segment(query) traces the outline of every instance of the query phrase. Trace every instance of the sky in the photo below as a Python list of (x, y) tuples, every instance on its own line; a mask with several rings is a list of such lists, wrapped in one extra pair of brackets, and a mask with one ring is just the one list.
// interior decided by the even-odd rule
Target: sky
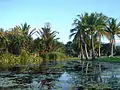
[[(120, 0), (0, 0), (0, 27), (7, 29), (16, 26), (14, 25), (19, 25), (26, 22), (31, 25), (32, 28), (40, 28), (44, 26), (44, 23), (49, 22), (51, 23), (52, 30), (54, 31), (58, 31), (60, 33), (56, 36), (59, 37), (61, 42), (65, 43), (70, 40), (69, 37), (70, 33), (70, 29), (73, 27), (72, 24), (77, 15), (86, 12), (90, 13), (93, 12), (101, 12), (107, 16), (117, 18), (119, 21), (120, 19)], [(119, 38), (115, 41), (120, 42)], [(103, 41), (106, 42), (107, 42), (105, 38)]]

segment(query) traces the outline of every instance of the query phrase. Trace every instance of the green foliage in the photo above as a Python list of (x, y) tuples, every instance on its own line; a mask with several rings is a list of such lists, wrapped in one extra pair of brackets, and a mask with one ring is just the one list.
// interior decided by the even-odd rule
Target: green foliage
[[(59, 38), (56, 38), (56, 34), (58, 34), (58, 32), (54, 31), (52, 31), (50, 25), (48, 24), (45, 25), (45, 27), (41, 28), (41, 30), (36, 31), (36, 29), (33, 29), (29, 34), (29, 30), (31, 27), (27, 23), (23, 23), (25, 24), (17, 25), (9, 30), (7, 31), (0, 29), (0, 58), (0, 63), (1, 67), (9, 67), (19, 65), (39, 64), (42, 62), (42, 60), (61, 60), (65, 58), (65, 55), (57, 52), (64, 52), (64, 44), (58, 41)], [(32, 35), (37, 32), (38, 34), (39, 32), (40, 38), (38, 37), (37, 39), (33, 40), (31, 36)], [(38, 54), (37, 56), (41, 55), (43, 57), (37, 57), (34, 55), (31, 54), (34, 52)], [(57, 51), (56, 53), (54, 52)], [(47, 54), (44, 54), (45, 53)]]
[(115, 53), (116, 51), (115, 55), (119, 56), (118, 55), (120, 56), (120, 46), (116, 46)]
[(41, 58), (42, 56), (43, 61), (49, 61), (48, 53), (40, 55)]
[(102, 62), (120, 62), (120, 57), (119, 56), (116, 56), (112, 57), (105, 57), (97, 59), (98, 60)]
[(110, 90), (110, 89), (107, 85), (101, 84), (90, 84), (86, 86), (88, 87), (84, 90)]
[[(56, 31), (52, 31), (49, 23), (46, 23), (45, 26), (38, 30), (33, 30), (30, 32), (34, 34), (38, 33), (36, 34), (40, 36), (38, 38), (34, 40), (33, 51), (39, 51), (40, 54), (51, 52), (64, 52), (64, 44), (58, 41), (59, 38), (56, 38), (56, 34), (58, 34), (58, 32)], [(44, 55), (43, 57), (45, 57)]]
[(78, 57), (68, 57), (65, 59), (70, 60), (80, 60), (80, 58)]
[(64, 60), (66, 58), (65, 54), (58, 52), (50, 52), (48, 53), (42, 54), (41, 57), (42, 57), (44, 61), (48, 61), (59, 60)]
[(36, 57), (33, 55), (29, 54), (24, 51), (23, 51), (21, 55), (18, 56), (10, 54), (1, 54), (0, 56), (1, 60), (0, 58), (0, 64), (1, 68), (8, 68), (13, 67), (19, 65), (28, 65), (37, 64), (37, 65), (41, 63), (42, 62), (42, 58), (38, 57)]

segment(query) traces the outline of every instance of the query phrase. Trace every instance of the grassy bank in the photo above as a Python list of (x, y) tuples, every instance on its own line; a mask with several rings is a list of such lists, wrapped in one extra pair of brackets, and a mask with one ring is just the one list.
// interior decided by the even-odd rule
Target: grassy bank
[(96, 59), (99, 60), (101, 62), (113, 62), (120, 63), (120, 56), (115, 56), (113, 57), (104, 57)]
[(32, 55), (28, 54), (22, 54), (18, 56), (17, 56), (10, 54), (1, 54), (0, 57), (0, 69), (6, 69), (17, 66), (24, 65), (38, 64), (40, 64), (42, 62), (42, 58), (40, 57), (36, 57)]
[(66, 57), (66, 60), (80, 60), (80, 58), (78, 57)]
[(33, 54), (28, 53), (25, 51), (24, 51), (19, 55), (14, 55), (9, 53), (5, 54), (0, 54), (0, 69), (8, 69), (12, 67), (23, 65), (39, 65), (42, 63), (40, 62), (47, 61), (54, 61), (65, 60), (66, 56), (62, 53), (56, 52), (52, 52), (44, 54), (40, 56), (36, 56)]
[[(105, 62), (113, 62), (120, 63), (120, 56), (107, 57), (105, 56), (103, 57), (97, 58), (96, 61)], [(66, 60), (80, 60), (80, 58), (76, 57), (67, 57)]]

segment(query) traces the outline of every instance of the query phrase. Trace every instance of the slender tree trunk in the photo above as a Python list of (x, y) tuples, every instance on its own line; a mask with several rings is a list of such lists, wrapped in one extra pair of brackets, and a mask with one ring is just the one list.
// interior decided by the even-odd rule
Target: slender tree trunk
[(113, 56), (113, 52), (114, 44), (113, 40), (111, 40), (111, 56)]
[(85, 55), (87, 61), (89, 59), (87, 47), (87, 44), (85, 42)]
[(84, 48), (86, 60), (90, 59), (89, 58), (88, 54), (87, 45), (85, 38), (85, 33), (83, 37)]
[(115, 40), (114, 38), (113, 45), (113, 50), (114, 48), (113, 53), (114, 56), (114, 50), (116, 50)]
[(82, 37), (82, 33), (80, 36), (80, 48), (81, 52), (80, 50), (81, 54), (81, 60), (85, 59), (84, 58), (83, 46)]
[(92, 34), (91, 37), (91, 41), (92, 53), (92, 59), (95, 59), (95, 52), (94, 43), (94, 39)]
[(102, 56), (101, 55), (101, 35), (99, 35), (99, 46), (98, 57)]
[(80, 52), (81, 55), (81, 60), (85, 59), (84, 58), (84, 56), (82, 44), (80, 45), (81, 51), (80, 50), (81, 54)]

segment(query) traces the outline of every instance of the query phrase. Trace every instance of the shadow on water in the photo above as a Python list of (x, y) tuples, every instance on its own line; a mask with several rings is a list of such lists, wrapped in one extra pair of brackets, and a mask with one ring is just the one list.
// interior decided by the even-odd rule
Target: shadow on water
[(28, 73), (28, 74), (8, 72), (0, 72), (0, 90), (59, 90), (81, 90), (88, 89), (92, 90), (96, 88), (98, 89), (111, 90), (111, 89), (115, 90), (119, 90), (120, 88), (120, 74), (119, 76), (120, 70), (120, 64), (118, 63), (108, 63), (102, 62), (104, 63), (93, 61), (65, 61), (63, 62), (45, 62), (38, 68), (37, 73)]

